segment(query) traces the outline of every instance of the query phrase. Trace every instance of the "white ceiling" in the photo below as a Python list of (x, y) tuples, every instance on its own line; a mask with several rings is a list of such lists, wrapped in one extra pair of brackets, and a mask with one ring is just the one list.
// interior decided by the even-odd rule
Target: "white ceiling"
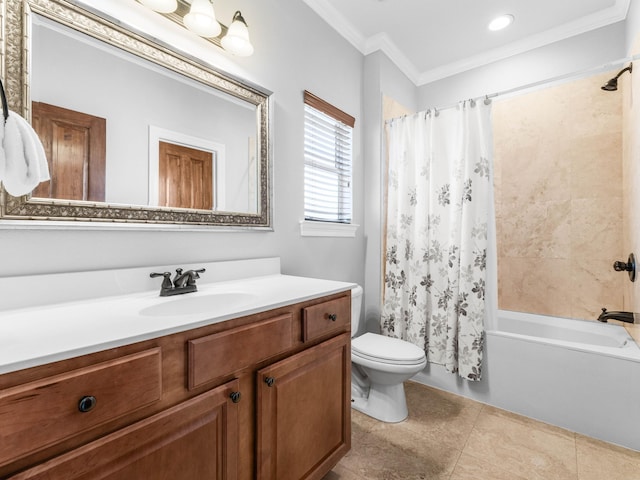
[[(380, 50), (384, 51), (394, 62), (417, 86), (474, 68), (478, 66), (614, 23), (625, 19), (631, 0), (329, 0), (304, 0), (311, 8), (365, 55)], [(492, 32), (487, 29), (488, 24), (495, 16), (506, 13), (514, 15), (516, 21), (504, 31)]]

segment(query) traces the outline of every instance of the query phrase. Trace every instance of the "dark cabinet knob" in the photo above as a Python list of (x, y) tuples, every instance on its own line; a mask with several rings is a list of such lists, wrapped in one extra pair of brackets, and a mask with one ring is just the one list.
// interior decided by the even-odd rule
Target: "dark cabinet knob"
[(333, 313), (332, 314), (328, 314), (328, 317), (330, 320), (335, 322), (337, 319), (337, 314)]
[(240, 400), (241, 396), (240, 392), (237, 392), (235, 391), (230, 394), (230, 398), (233, 403), (238, 403)]
[(266, 377), (264, 380), (267, 385), (267, 386), (272, 387), (275, 381), (275, 378), (271, 377)]
[(78, 405), (78, 410), (83, 413), (89, 412), (90, 411), (96, 406), (97, 400), (94, 396), (84, 396), (79, 400)]

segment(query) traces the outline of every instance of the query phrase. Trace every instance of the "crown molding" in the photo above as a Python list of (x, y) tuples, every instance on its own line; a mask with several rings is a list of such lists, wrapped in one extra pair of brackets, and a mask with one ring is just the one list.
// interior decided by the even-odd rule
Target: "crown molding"
[(626, 19), (631, 0), (617, 0), (613, 6), (552, 29), (528, 37), (520, 41), (470, 57), (421, 72), (416, 67), (393, 42), (385, 32), (366, 38), (337, 10), (327, 0), (302, 0), (317, 14), (364, 55), (379, 51), (385, 53), (389, 58), (416, 86), (420, 86), (519, 54), (596, 29), (601, 28)]
[(419, 76), (415, 85), (419, 86), (429, 83), (513, 56), (585, 33), (626, 19), (627, 14), (631, 0), (617, 0), (615, 5), (609, 8), (546, 31), (528, 37), (500, 48), (495, 49), (423, 72)]
[(361, 50), (364, 55), (368, 55), (377, 51), (382, 51), (413, 83), (417, 85), (420, 78), (420, 73), (414, 65), (394, 43), (386, 32), (382, 32), (366, 39), (363, 50)]
[(353, 45), (357, 49), (364, 55), (366, 39), (345, 17), (326, 0), (303, 0), (311, 9), (335, 30)]

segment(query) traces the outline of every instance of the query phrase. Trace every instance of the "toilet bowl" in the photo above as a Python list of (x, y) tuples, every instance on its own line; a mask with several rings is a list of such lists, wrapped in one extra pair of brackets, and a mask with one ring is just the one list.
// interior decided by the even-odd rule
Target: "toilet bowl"
[(354, 338), (360, 323), (360, 314), (362, 299), (362, 288), (358, 286), (352, 289), (352, 335), (351, 350), (352, 372), (352, 404), (353, 408), (381, 421), (394, 423), (404, 420), (408, 414), (403, 382), (421, 371), (426, 365), (426, 356), (422, 349), (406, 341), (372, 333), (367, 333)]

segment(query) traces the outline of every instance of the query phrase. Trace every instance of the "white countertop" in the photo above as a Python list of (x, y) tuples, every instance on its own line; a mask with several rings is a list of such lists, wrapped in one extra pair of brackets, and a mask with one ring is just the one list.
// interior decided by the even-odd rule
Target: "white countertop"
[[(197, 292), (169, 297), (159, 297), (159, 288), (149, 291), (16, 309), (2, 311), (0, 323), (0, 374), (49, 363), (204, 326), (347, 290), (353, 287), (352, 283), (276, 274), (200, 284)], [(206, 312), (154, 315), (144, 315), (144, 309), (166, 303), (188, 300), (197, 303), (206, 296), (219, 295), (237, 295), (240, 300), (227, 303), (222, 301)]]

